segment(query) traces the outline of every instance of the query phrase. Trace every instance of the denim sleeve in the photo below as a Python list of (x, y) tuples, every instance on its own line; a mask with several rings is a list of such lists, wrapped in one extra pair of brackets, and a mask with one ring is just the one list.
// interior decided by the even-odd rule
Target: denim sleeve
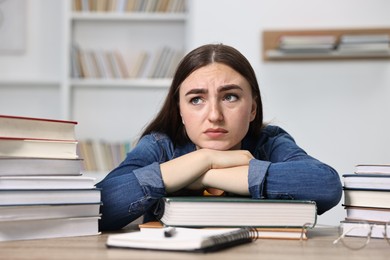
[(101, 209), (102, 217), (99, 226), (99, 230), (111, 230), (120, 229), (144, 214), (149, 210), (152, 210), (154, 205), (166, 194), (160, 171), (160, 161), (164, 159), (161, 153), (162, 149), (153, 139), (148, 137), (140, 142), (127, 156), (125, 160), (99, 183), (95, 186), (101, 189), (102, 205)]
[(282, 130), (269, 138), (264, 144), (257, 148), (255, 159), (251, 160), (249, 167), (249, 173), (248, 177), (249, 189), (252, 198), (287, 199), (312, 200), (316, 202), (317, 206), (318, 214), (321, 214), (338, 204), (341, 198), (342, 192), (342, 187), (339, 175), (333, 168), (306, 154), (306, 152), (297, 145), (291, 136)]

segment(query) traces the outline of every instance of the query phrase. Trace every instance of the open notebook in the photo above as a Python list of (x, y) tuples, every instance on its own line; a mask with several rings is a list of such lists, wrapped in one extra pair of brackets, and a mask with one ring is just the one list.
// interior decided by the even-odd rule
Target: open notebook
[(219, 229), (208, 229), (186, 228), (175, 228), (174, 232), (169, 237), (165, 233), (166, 229), (161, 229), (147, 228), (140, 231), (118, 234), (109, 235), (106, 244), (109, 247), (115, 247), (141, 249), (158, 250), (183, 251), (202, 252), (216, 251), (225, 248), (245, 243), (249, 243), (257, 238), (257, 231), (249, 228)]

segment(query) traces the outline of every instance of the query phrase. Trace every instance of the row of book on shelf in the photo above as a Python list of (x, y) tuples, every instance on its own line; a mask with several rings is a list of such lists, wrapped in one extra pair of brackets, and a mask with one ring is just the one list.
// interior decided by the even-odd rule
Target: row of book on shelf
[(132, 148), (132, 141), (115, 142), (100, 140), (89, 140), (80, 140), (78, 147), (81, 158), (83, 158), (83, 170), (93, 172), (108, 172), (117, 166), (125, 159), (126, 155)]
[(185, 3), (186, 0), (73, 0), (72, 10), (76, 12), (116, 12), (120, 13), (129, 12), (137, 12), (160, 13), (181, 13), (185, 12), (186, 8)]
[(179, 62), (183, 55), (183, 52), (166, 46), (159, 49), (153, 54), (145, 51), (141, 51), (131, 58), (127, 58), (118, 50), (100, 50), (84, 49), (79, 47), (78, 44), (73, 44), (71, 54), (71, 74), (72, 78), (93, 78), (116, 79), (139, 78), (170, 78), (172, 77)]
[[(346, 218), (341, 222), (345, 233), (349, 236), (360, 236), (365, 237), (368, 235), (368, 225), (374, 225), (373, 226), (371, 237), (378, 238), (384, 238), (384, 233), (386, 225), (390, 220), (390, 165), (382, 164), (362, 164), (356, 166), (355, 173), (343, 175), (344, 195), (344, 205), (346, 212)], [(362, 223), (366, 223), (367, 225), (363, 225)]]
[(101, 197), (100, 190), (95, 188), (95, 178), (81, 176), (82, 162), (77, 153), (77, 142), (75, 136), (75, 128), (78, 122), (4, 115), (0, 115), (0, 241), (48, 238), (89, 235), (99, 234), (98, 223), (100, 216), (99, 211), (101, 203)]
[(390, 34), (344, 34), (339, 37), (332, 35), (284, 35), (279, 38), (278, 49), (283, 52), (292, 54), (297, 53), (328, 53), (334, 51), (336, 51), (341, 54), (368, 53), (380, 53), (389, 54), (390, 48)]

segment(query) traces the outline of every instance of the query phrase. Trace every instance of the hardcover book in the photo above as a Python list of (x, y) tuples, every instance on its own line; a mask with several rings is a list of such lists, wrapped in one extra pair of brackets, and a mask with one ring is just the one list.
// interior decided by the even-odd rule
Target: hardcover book
[(202, 227), (293, 227), (314, 226), (317, 218), (317, 210), (315, 202), (311, 201), (289, 200), (279, 200), (255, 199), (239, 197), (219, 197), (208, 196), (204, 197), (166, 197), (162, 199), (163, 209), (160, 220), (165, 226)]
[(5, 115), (0, 115), (0, 136), (7, 137), (37, 139), (45, 139), (68, 140), (75, 140), (75, 127), (78, 123), (74, 121), (57, 120), (40, 118), (25, 117)]
[(93, 235), (99, 234), (98, 227), (98, 221), (101, 217), (83, 217), (81, 218), (67, 218), (45, 219), (18, 220), (8, 221), (0, 221), (0, 241), (24, 240), (37, 239), (80, 236)]
[(20, 157), (0, 157), (0, 176), (30, 176), (34, 175), (37, 176), (46, 175), (50, 176), (65, 175), (72, 175), (77, 176), (81, 175), (82, 163), (83, 159), (73, 159), (51, 158), (42, 158)]
[(20, 157), (43, 158), (53, 158), (74, 159), (78, 159), (77, 150), (77, 141), (50, 140), (46, 139), (36, 139), (14, 138), (0, 137), (0, 156), (7, 157)]

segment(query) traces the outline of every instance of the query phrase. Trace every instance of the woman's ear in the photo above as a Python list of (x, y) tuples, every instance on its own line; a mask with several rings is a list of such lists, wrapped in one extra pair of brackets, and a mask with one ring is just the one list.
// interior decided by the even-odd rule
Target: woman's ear
[(253, 99), (252, 102), (251, 114), (250, 121), (251, 122), (256, 118), (257, 110), (257, 106), (256, 99)]

